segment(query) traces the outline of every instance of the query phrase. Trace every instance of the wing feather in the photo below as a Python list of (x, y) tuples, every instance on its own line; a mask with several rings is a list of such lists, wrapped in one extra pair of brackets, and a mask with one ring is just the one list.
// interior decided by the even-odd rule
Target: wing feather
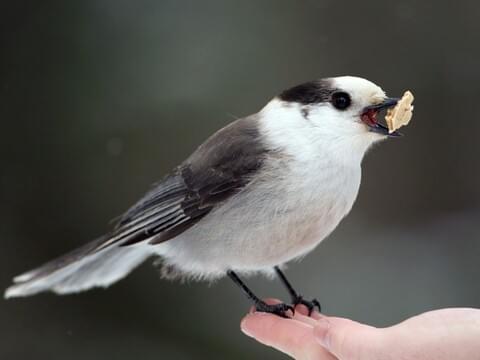
[(259, 170), (267, 153), (260, 136), (258, 128), (258, 119), (254, 116), (236, 121), (216, 133), (203, 144), (180, 166), (170, 175), (159, 183), (136, 204), (126, 212), (110, 235), (108, 240), (96, 250), (100, 250), (114, 243), (124, 246), (133, 244), (150, 239), (150, 243), (155, 244), (171, 239), (194, 225), (213, 209), (247, 186), (255, 172)]

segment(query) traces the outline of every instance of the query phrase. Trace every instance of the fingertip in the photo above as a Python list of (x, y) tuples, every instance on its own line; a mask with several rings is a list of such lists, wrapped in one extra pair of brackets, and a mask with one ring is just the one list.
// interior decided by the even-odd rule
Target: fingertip
[(307, 316), (309, 315), (309, 311), (307, 307), (303, 304), (299, 304), (295, 306), (295, 312), (297, 312), (302, 315)]
[(314, 326), (315, 320), (300, 314), (295, 315), (304, 319), (295, 318), (289, 319), (266, 313), (256, 312), (258, 313), (249, 314), (244, 317), (241, 322), (241, 329), (243, 333), (259, 342), (277, 349), (295, 358), (305, 358), (307, 353), (310, 359), (315, 353), (317, 358), (332, 360), (333, 358), (324, 347), (320, 346), (315, 339), (312, 331)]
[(270, 305), (273, 305), (282, 303), (283, 302), (278, 299), (274, 298), (265, 298), (267, 299), (262, 300), (266, 303)]
[(247, 336), (255, 338), (269, 334), (272, 328), (274, 328), (281, 318), (278, 317), (278, 316), (267, 313), (261, 312), (254, 312), (246, 315), (242, 320), (240, 324), (241, 329)]
[(246, 315), (241, 322), (241, 330), (248, 336), (266, 345), (274, 347), (290, 355), (297, 353), (314, 342), (312, 335), (312, 326), (294, 319), (284, 318), (271, 314), (258, 312)]
[(241, 331), (246, 335), (250, 337), (254, 337), (252, 332), (250, 330), (250, 319), (248, 319), (252, 316), (251, 313), (249, 313), (241, 320), (240, 327)]

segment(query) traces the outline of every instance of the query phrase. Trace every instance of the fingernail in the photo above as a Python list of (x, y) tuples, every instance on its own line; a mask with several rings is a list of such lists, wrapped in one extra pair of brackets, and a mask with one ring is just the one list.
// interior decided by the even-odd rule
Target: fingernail
[(324, 347), (328, 349), (330, 346), (329, 335), (328, 337), (330, 327), (330, 323), (326, 318), (322, 318), (317, 321), (317, 322), (313, 330), (313, 333), (316, 340)]
[(253, 338), (254, 337), (251, 332), (251, 329), (249, 329), (249, 318), (252, 316), (248, 315), (242, 319), (240, 326), (241, 330), (245, 335), (246, 335)]

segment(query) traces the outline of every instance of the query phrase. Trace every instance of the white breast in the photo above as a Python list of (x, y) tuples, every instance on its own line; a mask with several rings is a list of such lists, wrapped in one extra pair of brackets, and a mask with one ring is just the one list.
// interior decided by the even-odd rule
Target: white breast
[[(306, 125), (298, 110), (291, 113), (281, 111), (277, 117), (270, 114), (266, 118), (272, 120), (263, 122), (265, 138), (271, 149), (280, 151), (268, 159), (261, 173), (256, 175), (254, 182), (246, 189), (209, 214), (197, 224), (178, 237), (158, 246), (157, 251), (172, 265), (197, 277), (210, 278), (223, 275), (229, 268), (241, 272), (270, 271), (272, 267), (308, 253), (330, 233), (350, 210), (358, 193), (361, 171), (360, 167), (361, 157), (350, 159), (340, 158), (336, 147), (317, 139), (319, 135)], [(292, 125), (299, 127), (290, 134), (284, 129), (292, 129)]]

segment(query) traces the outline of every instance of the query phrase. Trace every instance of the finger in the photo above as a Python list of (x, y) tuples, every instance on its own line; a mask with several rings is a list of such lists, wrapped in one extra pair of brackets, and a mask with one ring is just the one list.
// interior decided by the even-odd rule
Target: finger
[(323, 314), (314, 310), (310, 316), (311, 317), (317, 320), (318, 320), (326, 316), (326, 315)]
[(313, 327), (304, 322), (293, 319), (286, 319), (271, 314), (261, 313), (255, 313), (249, 314), (242, 320), (241, 327), (242, 331), (247, 335), (266, 345), (271, 346), (297, 359), (310, 359), (331, 360), (335, 358), (316, 342), (313, 333)]
[(306, 324), (313, 327), (315, 326), (318, 320), (309, 316), (308, 313), (308, 309), (306, 313), (301, 311), (300, 312), (298, 308), (295, 308), (295, 313), (293, 317), (293, 319)]
[(297, 304), (295, 307), (295, 311), (303, 315), (307, 316), (309, 311), (307, 307), (303, 304)]
[(303, 304), (299, 304), (295, 307), (295, 311), (305, 316), (308, 316), (312, 318), (317, 320), (325, 316), (317, 311), (313, 310), (311, 314), (309, 316), (308, 313), (309, 311), (307, 307)]
[(267, 299), (262, 300), (266, 303), (271, 305), (276, 304), (282, 303), (282, 301), (278, 299), (274, 298), (265, 298)]
[(367, 358), (373, 360), (383, 358), (379, 353), (380, 345), (384, 343), (382, 330), (343, 318), (325, 317), (317, 321), (313, 331), (314, 336), (319, 343), (336, 356), (341, 359), (362, 359)]

